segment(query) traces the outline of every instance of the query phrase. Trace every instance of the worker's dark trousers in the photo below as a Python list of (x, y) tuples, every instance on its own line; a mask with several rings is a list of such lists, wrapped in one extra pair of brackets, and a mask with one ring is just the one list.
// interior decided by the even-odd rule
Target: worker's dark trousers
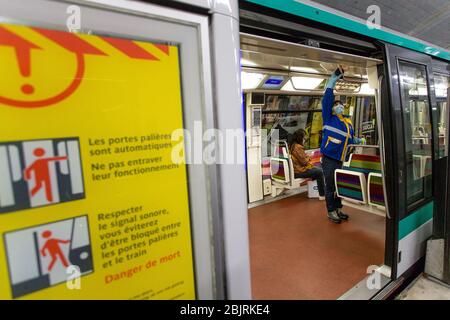
[(335, 169), (342, 169), (342, 162), (328, 157), (324, 155), (322, 157), (322, 168), (325, 180), (325, 194), (326, 204), (328, 212), (334, 211), (338, 208), (342, 208), (342, 204), (340, 198), (336, 196), (335, 181)]

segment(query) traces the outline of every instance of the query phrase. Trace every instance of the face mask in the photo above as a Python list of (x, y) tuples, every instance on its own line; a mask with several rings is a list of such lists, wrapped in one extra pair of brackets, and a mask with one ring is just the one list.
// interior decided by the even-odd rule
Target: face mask
[(344, 106), (340, 104), (338, 104), (338, 105), (334, 107), (334, 110), (337, 115), (342, 115), (344, 112)]

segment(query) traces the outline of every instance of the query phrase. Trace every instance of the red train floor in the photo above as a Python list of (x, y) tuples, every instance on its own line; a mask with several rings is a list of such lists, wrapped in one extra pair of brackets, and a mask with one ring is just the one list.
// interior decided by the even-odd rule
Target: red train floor
[(344, 211), (350, 215), (350, 220), (337, 225), (329, 221), (326, 216), (325, 202), (317, 199), (308, 199), (305, 193), (251, 209), (249, 211), (250, 254), (251, 262), (252, 290), (254, 299), (337, 299), (366, 276), (367, 266), (382, 264), (384, 259), (385, 219), (380, 216), (363, 212), (353, 208), (344, 207)]

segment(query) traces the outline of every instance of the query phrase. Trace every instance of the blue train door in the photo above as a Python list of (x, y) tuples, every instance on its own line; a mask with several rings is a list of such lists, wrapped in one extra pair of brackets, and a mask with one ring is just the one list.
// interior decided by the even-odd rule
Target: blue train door
[(426, 242), (433, 234), (433, 222), (438, 223), (437, 219), (433, 219), (435, 213), (445, 209), (445, 201), (438, 187), (446, 184), (446, 175), (439, 173), (448, 157), (440, 152), (439, 144), (438, 115), (436, 100), (432, 60), (430, 56), (392, 45), (386, 45), (387, 75), (384, 84), (388, 94), (383, 100), (385, 104), (384, 123), (389, 130), (385, 130), (386, 152), (386, 180), (389, 185), (388, 199), (390, 207), (390, 229), (387, 233), (389, 238), (387, 242), (391, 248), (387, 252), (387, 260), (391, 262), (393, 278), (406, 277), (414, 272), (415, 267), (420, 267), (425, 254)]

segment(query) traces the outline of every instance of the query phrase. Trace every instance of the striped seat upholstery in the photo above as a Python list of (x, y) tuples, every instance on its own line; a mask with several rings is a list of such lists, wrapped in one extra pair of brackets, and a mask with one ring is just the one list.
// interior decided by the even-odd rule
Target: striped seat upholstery
[(381, 209), (385, 209), (385, 202), (383, 186), (382, 175), (379, 173), (370, 173), (368, 179), (368, 198), (369, 204), (377, 206), (383, 208)]
[(342, 198), (361, 203), (366, 203), (366, 179), (364, 173), (345, 169), (338, 169), (335, 171), (336, 191), (338, 196)]
[(311, 163), (316, 167), (320, 167), (321, 165), (321, 161), (322, 153), (321, 155), (320, 150), (314, 150), (316, 151), (308, 152), (307, 152), (309, 155), (311, 159)]
[(263, 180), (266, 179), (270, 179), (271, 175), (270, 168), (270, 158), (266, 157), (267, 158), (262, 158), (261, 164)]
[(369, 173), (373, 172), (376, 173), (381, 173), (381, 165), (380, 156), (369, 155), (357, 154), (352, 154), (350, 161), (350, 165), (346, 169), (363, 173), (367, 178)]
[(382, 181), (380, 156), (357, 154), (352, 154), (348, 166), (344, 166), (342, 170), (336, 170), (336, 188), (338, 196), (345, 199), (363, 204), (369, 203), (380, 207), (384, 207), (384, 197)]
[(295, 178), (294, 168), (292, 159), (289, 152), (288, 145), (286, 141), (278, 141), (274, 143), (273, 154), (270, 160), (270, 171), (273, 189), (273, 190), (277, 188), (282, 189), (290, 189), (299, 188), (304, 182), (309, 180), (304, 178)]
[(272, 156), (275, 157), (284, 158), (288, 158), (289, 152), (288, 154), (287, 145), (286, 143), (283, 144), (277, 145), (273, 148), (273, 152)]
[(284, 158), (271, 158), (270, 161), (270, 166), (271, 178), (276, 181), (282, 183), (286, 183), (287, 185), (290, 181), (289, 168), (288, 160)]

